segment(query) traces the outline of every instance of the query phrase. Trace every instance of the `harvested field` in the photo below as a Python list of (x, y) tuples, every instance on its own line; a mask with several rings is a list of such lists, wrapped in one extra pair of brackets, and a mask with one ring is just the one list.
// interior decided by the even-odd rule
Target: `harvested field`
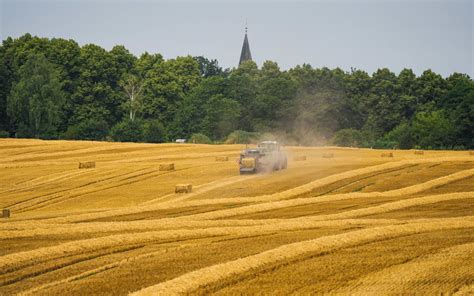
[[(290, 155), (288, 169), (267, 174), (240, 176), (236, 162), (227, 160), (236, 158), (244, 147), (239, 145), (148, 144), (0, 139), (0, 209), (10, 209), (10, 217), (0, 218), (0, 295), (20, 294), (29, 295), (85, 295), (98, 294), (115, 295), (232, 294), (373, 294), (469, 294), (474, 284), (474, 217), (474, 158), (465, 151), (384, 151), (371, 149), (287, 147)], [(93, 169), (77, 169), (85, 161), (97, 164)]]

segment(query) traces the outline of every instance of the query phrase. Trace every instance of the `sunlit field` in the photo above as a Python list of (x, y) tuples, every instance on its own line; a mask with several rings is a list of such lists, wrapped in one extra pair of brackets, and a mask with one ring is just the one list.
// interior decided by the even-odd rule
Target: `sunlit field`
[[(49, 295), (135, 294), (140, 295), (206, 294), (355, 294), (367, 295), (404, 294), (450, 294), (469, 295), (474, 292), (474, 160), (474, 153), (467, 151), (390, 151), (328, 147), (287, 147), (288, 169), (260, 175), (239, 175), (237, 159), (244, 145), (136, 144), (98, 142), (21, 140), (0, 139), (0, 208), (10, 210), (10, 218), (0, 218), (0, 295), (22, 294)], [(192, 193), (175, 193), (176, 184), (192, 184)], [(95, 167), (78, 169), (81, 162), (95, 162)], [(174, 170), (160, 170), (160, 165), (174, 164)]]

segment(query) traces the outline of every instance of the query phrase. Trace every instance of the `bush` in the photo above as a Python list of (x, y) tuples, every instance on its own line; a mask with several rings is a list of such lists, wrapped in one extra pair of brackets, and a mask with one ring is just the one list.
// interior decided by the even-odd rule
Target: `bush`
[(384, 139), (386, 141), (392, 141), (397, 143), (397, 147), (401, 149), (412, 149), (415, 143), (414, 139), (412, 127), (407, 123), (402, 123), (396, 127), (385, 136)]
[(392, 141), (384, 139), (380, 139), (373, 142), (373, 148), (378, 149), (395, 149), (398, 145), (399, 144), (395, 141)]
[(250, 132), (238, 130), (233, 132), (228, 135), (225, 141), (225, 144), (248, 144), (253, 143), (258, 141), (260, 137), (260, 134), (256, 132)]
[(163, 125), (157, 120), (152, 120), (145, 122), (143, 128), (143, 138), (145, 142), (152, 143), (162, 143), (167, 141), (167, 134), (165, 129)]
[(338, 146), (347, 147), (359, 147), (362, 145), (363, 139), (362, 133), (360, 131), (352, 129), (342, 129), (335, 133), (335, 134), (331, 141), (334, 144)]
[(27, 125), (26, 125), (22, 123), (21, 122), (16, 130), (16, 134), (14, 135), (18, 138), (33, 138), (35, 137), (34, 134)]
[(189, 140), (190, 143), (203, 144), (212, 144), (212, 142), (210, 138), (204, 134), (200, 133), (196, 133), (192, 134)]
[(90, 119), (75, 125), (68, 127), (67, 131), (63, 133), (62, 137), (65, 139), (74, 140), (104, 140), (108, 133), (108, 124), (102, 120), (98, 120)]
[(0, 130), (0, 138), (9, 138), (9, 132), (2, 130)]
[(138, 120), (134, 120), (126, 119), (113, 127), (111, 131), (111, 136), (114, 141), (123, 142), (138, 142), (143, 141), (144, 136), (144, 132), (142, 123)]
[(426, 148), (430, 147), (437, 148), (442, 146), (447, 147), (451, 146), (454, 141), (455, 128), (454, 125), (444, 113), (443, 111), (435, 111), (429, 113), (423, 112), (417, 113), (412, 123), (413, 136), (417, 145)]

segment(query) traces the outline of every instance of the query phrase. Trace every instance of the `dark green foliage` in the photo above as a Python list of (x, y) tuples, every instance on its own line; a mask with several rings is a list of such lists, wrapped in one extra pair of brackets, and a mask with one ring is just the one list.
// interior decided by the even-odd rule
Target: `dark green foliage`
[[(409, 149), (413, 148), (414, 144), (416, 143), (415, 140), (412, 126), (405, 122), (399, 125), (387, 134), (384, 138), (388, 141), (397, 143), (397, 147), (401, 149)], [(420, 147), (419, 145), (416, 146)]]
[(225, 141), (226, 144), (248, 144), (257, 142), (260, 138), (260, 133), (254, 132), (250, 132), (238, 130), (229, 134)]
[(9, 136), (9, 132), (2, 130), (0, 130), (0, 138), (9, 138), (10, 134)]
[(113, 127), (111, 131), (111, 136), (114, 141), (121, 142), (139, 142), (143, 141), (144, 135), (144, 130), (142, 122), (138, 120), (133, 120), (127, 119), (120, 122)]
[(61, 106), (63, 105), (64, 95), (59, 78), (59, 73), (57, 69), (40, 54), (31, 54), (28, 58), (25, 64), (20, 67), (18, 81), (13, 84), (11, 91), (7, 99), (7, 113), (12, 122), (15, 126), (21, 127), (22, 132), (26, 135), (38, 138), (44, 134), (49, 138), (55, 138), (52, 135), (59, 124)]
[(210, 138), (204, 134), (200, 133), (195, 133), (191, 135), (188, 142), (198, 144), (212, 144), (212, 142)]
[(332, 140), (332, 143), (338, 146), (347, 147), (360, 147), (364, 141), (362, 133), (360, 131), (352, 129), (343, 129), (336, 132)]
[(152, 143), (162, 143), (167, 141), (167, 133), (162, 123), (157, 120), (148, 120), (144, 122), (143, 127), (143, 139), (145, 142)]
[(432, 147), (440, 147), (451, 148), (453, 145), (455, 137), (455, 128), (453, 124), (442, 111), (434, 111), (429, 113), (421, 112), (416, 115), (412, 125), (412, 131), (416, 144), (423, 148)]
[(108, 51), (92, 43), (81, 47), (73, 40), (40, 38), (26, 34), (16, 39), (6, 38), (0, 47), (0, 129), (18, 137), (29, 137), (104, 140), (110, 136), (116, 141), (142, 141), (159, 143), (178, 138), (194, 139), (199, 142), (210, 141), (224, 141), (228, 143), (247, 143), (257, 141), (260, 134), (278, 134), (289, 143), (308, 145), (323, 145), (329, 143), (344, 146), (390, 148), (451, 149), (474, 149), (474, 82), (468, 75), (456, 73), (444, 78), (428, 69), (418, 76), (409, 69), (403, 69), (398, 75), (383, 67), (372, 74), (356, 69), (346, 72), (340, 69), (315, 68), (305, 63), (283, 72), (274, 61), (265, 61), (260, 69), (253, 61), (244, 62), (238, 68), (223, 70), (215, 59), (189, 56), (166, 60), (159, 54), (144, 53), (138, 59), (120, 44)]
[(108, 133), (108, 124), (103, 120), (90, 119), (81, 122), (77, 125), (69, 126), (67, 130), (63, 135), (63, 139), (78, 140), (95, 140), (99, 141), (105, 139)]
[(205, 113), (206, 114), (203, 121), (203, 130), (206, 131), (206, 134), (213, 134), (215, 139), (222, 139), (231, 132), (237, 128), (238, 120), (240, 116), (240, 107), (239, 103), (231, 99), (226, 98), (221, 95), (215, 95), (208, 100), (204, 107)]
[(214, 59), (210, 60), (202, 56), (198, 56), (193, 59), (198, 63), (200, 74), (205, 78), (213, 76), (223, 75), (225, 74), (221, 67), (218, 65), (218, 61)]

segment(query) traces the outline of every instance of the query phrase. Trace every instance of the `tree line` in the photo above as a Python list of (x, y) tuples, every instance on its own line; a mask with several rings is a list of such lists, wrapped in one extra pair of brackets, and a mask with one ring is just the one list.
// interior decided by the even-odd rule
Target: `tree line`
[(127, 141), (159, 143), (181, 138), (191, 139), (197, 143), (246, 142), (263, 136), (281, 139), (287, 144), (312, 145), (334, 144), (344, 146), (386, 148), (461, 149), (474, 149), (474, 82), (467, 74), (455, 73), (446, 78), (428, 69), (418, 76), (411, 69), (404, 69), (397, 74), (384, 67), (371, 74), (356, 68), (346, 72), (340, 69), (314, 68), (307, 64), (299, 65), (286, 71), (281, 70), (276, 62), (266, 60), (260, 69), (254, 62), (248, 61), (237, 68), (223, 69), (216, 60), (188, 56), (165, 60), (162, 55), (146, 53), (137, 58), (123, 46), (118, 45), (108, 51), (94, 44), (80, 46), (73, 40), (40, 38), (26, 34), (17, 39), (7, 38), (0, 47), (0, 137)]

